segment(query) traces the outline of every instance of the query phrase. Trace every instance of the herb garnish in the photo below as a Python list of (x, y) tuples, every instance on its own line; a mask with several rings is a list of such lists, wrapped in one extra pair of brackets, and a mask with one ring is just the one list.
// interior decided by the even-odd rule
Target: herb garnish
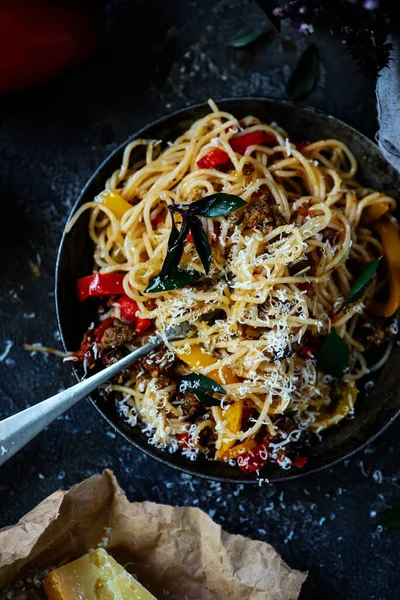
[(302, 98), (312, 92), (316, 84), (319, 73), (319, 56), (317, 48), (314, 43), (306, 48), (306, 49), (301, 56), (286, 86), (286, 91), (292, 100), (297, 100)]
[(393, 529), (400, 529), (400, 509), (398, 506), (387, 511), (383, 516), (383, 518), (380, 523), (382, 526), (387, 527)]
[(263, 29), (257, 29), (250, 33), (233, 41), (229, 43), (229, 46), (235, 48), (242, 48), (246, 47), (250, 45), (258, 39), (264, 34), (265, 30)]
[(375, 273), (380, 263), (380, 259), (376, 259), (367, 263), (367, 264), (351, 289), (342, 306), (343, 307), (360, 299), (363, 294), (372, 282)]
[[(149, 293), (182, 288), (186, 285), (195, 282), (202, 277), (203, 272), (182, 269), (179, 265), (183, 254), (185, 241), (190, 231), (198, 255), (202, 263), (205, 273), (208, 274), (211, 262), (211, 247), (206, 233), (199, 217), (206, 217), (210, 218), (227, 215), (245, 205), (247, 203), (237, 196), (223, 193), (207, 196), (190, 204), (174, 204), (169, 206), (172, 222), (172, 227), (168, 245), (167, 254), (160, 273), (150, 281), (145, 291)], [(174, 213), (180, 213), (182, 220), (180, 232), (175, 223)]]
[(195, 395), (205, 406), (219, 406), (221, 402), (209, 394), (211, 393), (225, 394), (226, 393), (223, 387), (214, 380), (207, 376), (195, 373), (192, 373), (179, 379), (177, 386), (177, 390), (182, 393), (189, 391)]
[(318, 354), (317, 359), (318, 366), (324, 373), (329, 374), (339, 379), (341, 378), (348, 366), (350, 352), (349, 347), (345, 341), (339, 336), (335, 328), (333, 327), (324, 342)]

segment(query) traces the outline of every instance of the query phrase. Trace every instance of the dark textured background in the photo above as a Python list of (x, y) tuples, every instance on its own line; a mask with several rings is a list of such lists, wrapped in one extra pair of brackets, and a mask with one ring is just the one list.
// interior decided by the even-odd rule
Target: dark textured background
[[(127, 15), (123, 3), (116, 4), (110, 26), (115, 42), (86, 64), (40, 88), (0, 98), (0, 196), (2, 208), (0, 283), (0, 355), (10, 340), (14, 343), (6, 359), (0, 362), (0, 417), (5, 417), (74, 383), (68, 367), (54, 356), (31, 355), (24, 350), (23, 341), (59, 346), (53, 299), (54, 267), (57, 248), (68, 212), (86, 180), (108, 153), (135, 129), (177, 107), (210, 98), (246, 95), (285, 97), (285, 83), (296, 59), (308, 41), (284, 29), (279, 37), (271, 31), (261, 41), (245, 51), (227, 48), (226, 43), (267, 21), (257, 6), (244, 0), (170, 0), (166, 2), (140, 0)], [(247, 489), (195, 479), (154, 462), (126, 444), (114, 434), (86, 400), (57, 421), (0, 470), (0, 526), (11, 524), (56, 488), (65, 488), (106, 467), (112, 468), (131, 499), (200, 506), (227, 530), (270, 542), (292, 567), (311, 570), (300, 598), (332, 600), (391, 600), (399, 598), (399, 532), (379, 528), (379, 517), (387, 507), (400, 502), (398, 438), (400, 423), (395, 424), (372, 447), (333, 469), (289, 484)], [(342, 46), (328, 36), (316, 36), (322, 59), (320, 81), (307, 103), (326, 110), (373, 137), (377, 128), (373, 83), (363, 81)], [(28, 261), (40, 264), (40, 277), (34, 276)]]

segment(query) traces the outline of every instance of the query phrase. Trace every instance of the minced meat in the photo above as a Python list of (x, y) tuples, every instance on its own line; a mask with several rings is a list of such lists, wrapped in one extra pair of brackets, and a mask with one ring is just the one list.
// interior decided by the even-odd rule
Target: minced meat
[(175, 361), (175, 357), (172, 352), (165, 348), (155, 352), (153, 352), (147, 355), (142, 357), (139, 361), (142, 367), (150, 373), (152, 377), (156, 377), (167, 370), (173, 365)]
[(197, 414), (202, 407), (201, 403), (194, 394), (187, 391), (182, 393), (177, 391), (171, 404), (180, 408), (185, 418), (191, 418)]
[(257, 229), (265, 234), (269, 233), (278, 226), (285, 225), (286, 221), (281, 214), (278, 207), (265, 198), (255, 198), (246, 209), (244, 216), (244, 222), (246, 226), (252, 229)]
[(114, 319), (112, 325), (105, 330), (98, 344), (99, 350), (104, 351), (119, 348), (125, 344), (133, 341), (135, 337), (135, 330), (131, 324), (122, 322), (118, 319)]
[[(113, 383), (120, 385), (127, 380), (137, 373), (137, 363), (132, 364), (124, 369), (113, 378)], [(102, 363), (107, 366), (114, 364), (123, 358), (126, 355), (120, 350), (115, 350), (103, 355), (101, 359)]]

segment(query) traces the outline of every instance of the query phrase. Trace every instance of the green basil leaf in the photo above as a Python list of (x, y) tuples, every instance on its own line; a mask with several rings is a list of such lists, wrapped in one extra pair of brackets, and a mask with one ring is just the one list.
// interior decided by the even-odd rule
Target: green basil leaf
[(319, 73), (319, 56), (317, 48), (314, 43), (306, 48), (306, 49), (301, 56), (286, 86), (286, 92), (292, 100), (297, 100), (302, 98), (312, 92), (315, 87)]
[(200, 374), (196, 373), (192, 373), (179, 379), (177, 386), (177, 391), (182, 392), (189, 391), (195, 394), (197, 391), (205, 393), (217, 393), (224, 394), (226, 393), (223, 387), (218, 383), (214, 380), (207, 376)]
[(189, 226), (193, 237), (193, 241), (198, 255), (201, 261), (204, 268), (206, 274), (208, 274), (210, 268), (211, 262), (211, 247), (207, 235), (199, 218), (197, 217), (189, 217)]
[(223, 193), (217, 193), (201, 198), (200, 200), (196, 201), (189, 205), (187, 205), (189, 214), (212, 218), (214, 217), (225, 216), (246, 205), (246, 202), (239, 197), (235, 195)]
[(205, 406), (209, 407), (216, 406), (220, 406), (220, 401), (212, 396), (208, 394), (198, 391), (194, 391), (196, 392), (193, 392), (200, 402), (202, 402)]
[(163, 272), (164, 267), (160, 274), (151, 279), (148, 284), (145, 291), (147, 293), (160, 292), (169, 290), (180, 289), (189, 284), (197, 282), (203, 275), (203, 273), (197, 271), (187, 270), (177, 267), (171, 272)]
[(333, 327), (324, 342), (317, 356), (317, 363), (320, 369), (325, 373), (340, 379), (348, 366), (350, 351), (349, 347), (345, 341), (339, 336), (335, 328)]
[(382, 526), (394, 529), (400, 529), (400, 507), (396, 507), (387, 511), (383, 516), (383, 518), (380, 523)]
[(372, 282), (375, 273), (380, 263), (379, 258), (368, 263), (360, 275), (351, 289), (348, 295), (344, 301), (343, 306), (345, 306), (356, 301), (361, 298), (363, 294)]
[(180, 233), (177, 228), (172, 214), (171, 213), (172, 221), (172, 227), (170, 235), (168, 242), (168, 247), (166, 256), (160, 274), (162, 277), (167, 274), (174, 269), (178, 267), (183, 254), (184, 248), (184, 240), (187, 235), (188, 229), (186, 226), (186, 235), (182, 240), (182, 230), (184, 226), (183, 222)]
[(264, 28), (260, 28), (262, 29), (257, 29), (250, 33), (233, 41), (228, 44), (230, 47), (237, 48), (242, 48), (250, 45), (262, 36), (265, 32)]

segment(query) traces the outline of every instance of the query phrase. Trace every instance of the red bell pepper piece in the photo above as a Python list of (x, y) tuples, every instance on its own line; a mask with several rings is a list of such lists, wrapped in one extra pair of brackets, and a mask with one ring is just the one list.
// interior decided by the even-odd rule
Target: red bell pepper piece
[(316, 355), (322, 344), (323, 338), (321, 337), (315, 337), (308, 334), (308, 331), (305, 336), (303, 336), (302, 340), (298, 349), (298, 354), (304, 358), (315, 358)]
[(136, 317), (138, 310), (138, 306), (136, 302), (125, 294), (118, 299), (118, 304), (120, 308), (120, 315), (133, 324), (136, 322)]
[(114, 319), (112, 317), (106, 319), (100, 323), (98, 327), (94, 330), (95, 340), (96, 344), (100, 342), (106, 329), (107, 329), (113, 325), (113, 323)]
[(226, 152), (219, 148), (215, 148), (202, 158), (196, 163), (199, 168), (204, 169), (213, 168), (224, 165), (229, 161), (229, 156)]
[(242, 412), (242, 421), (241, 423), (242, 429), (247, 429), (248, 427), (248, 422), (253, 412), (252, 408), (248, 406), (244, 406)]
[(152, 324), (152, 320), (148, 319), (144, 318), (146, 319), (137, 318), (135, 328), (136, 333), (141, 334), (145, 332)]
[(306, 147), (311, 143), (309, 142), (295, 142), (294, 144), (297, 150), (298, 149), (302, 154), (305, 147)]
[(0, 93), (17, 90), (40, 83), (73, 64), (78, 62), (90, 55), (96, 47), (99, 37), (99, 33), (95, 18), (80, 10), (75, 10), (42, 0), (3, 0), (0, 5)]
[(163, 212), (160, 212), (153, 218), (151, 222), (153, 226), (157, 226), (159, 224), (164, 221), (165, 216)]
[(118, 299), (118, 303), (120, 308), (120, 312), (121, 316), (130, 322), (135, 325), (135, 329), (136, 333), (141, 334), (149, 328), (152, 324), (152, 320), (148, 319), (142, 319), (137, 317), (138, 310), (138, 306), (136, 302), (125, 294)]
[(261, 469), (268, 463), (269, 457), (268, 449), (269, 445), (269, 441), (266, 439), (255, 448), (244, 455), (238, 457), (238, 465), (241, 470), (247, 473), (251, 473)]
[(185, 432), (186, 433), (179, 433), (175, 436), (177, 440), (179, 447), (183, 450), (187, 450), (192, 448), (193, 444), (191, 443), (189, 433)]
[(191, 232), (190, 231), (186, 238), (186, 241), (189, 243), (193, 243), (194, 239), (193, 241), (193, 236)]
[(310, 282), (304, 282), (306, 283), (301, 283), (297, 284), (300, 290), (305, 291), (307, 295), (308, 294), (312, 293), (313, 289), (313, 284)]
[(270, 145), (276, 143), (276, 137), (272, 134), (262, 130), (256, 131), (235, 137), (230, 140), (230, 145), (233, 150), (238, 153), (243, 155), (249, 146), (258, 145)]
[(298, 468), (303, 468), (308, 462), (308, 457), (304, 456), (300, 456), (292, 460), (292, 466), (294, 466)]
[(94, 274), (78, 279), (77, 282), (78, 298), (81, 302), (92, 296), (100, 296), (116, 294), (123, 294), (124, 290), (123, 286), (124, 274), (110, 273), (105, 274), (95, 273)]
[[(254, 145), (270, 145), (276, 143), (276, 138), (273, 134), (260, 130), (232, 138), (229, 143), (232, 149), (236, 152), (243, 155), (248, 147)], [(224, 151), (218, 148), (217, 148), (210, 152), (196, 163), (199, 168), (213, 168), (224, 165), (229, 161), (229, 155)]]

